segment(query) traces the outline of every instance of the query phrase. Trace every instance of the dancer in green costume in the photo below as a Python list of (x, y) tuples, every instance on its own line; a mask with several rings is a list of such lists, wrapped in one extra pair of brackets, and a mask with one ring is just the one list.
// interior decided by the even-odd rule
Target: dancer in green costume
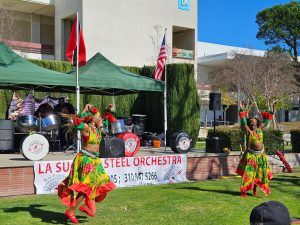
[(60, 184), (58, 186), (58, 195), (61, 199), (62, 203), (68, 206), (65, 215), (74, 223), (79, 223), (74, 213), (80, 204), (84, 199), (84, 203), (80, 206), (79, 210), (85, 213), (89, 216), (93, 217), (96, 211), (95, 202), (103, 201), (108, 192), (115, 188), (115, 184), (110, 180), (102, 165), (101, 159), (99, 157), (99, 147), (101, 140), (101, 133), (100, 129), (103, 125), (99, 110), (93, 107), (89, 104), (87, 104), (82, 112), (74, 117), (74, 123), (81, 134), (82, 144), (82, 148), (76, 156), (73, 162), (69, 176)]
[(240, 115), (242, 128), (245, 132), (246, 140), (246, 150), (243, 155), (235, 172), (242, 177), (242, 180), (240, 189), (242, 197), (246, 197), (246, 192), (253, 189), (253, 195), (257, 197), (257, 187), (261, 188), (265, 195), (270, 195), (269, 181), (272, 177), (272, 173), (269, 167), (266, 154), (264, 149), (263, 138), (263, 133), (262, 128), (268, 125), (273, 118), (273, 114), (266, 112), (261, 113), (263, 120), (263, 124), (259, 119), (255, 118), (246, 119), (248, 111), (242, 103)]

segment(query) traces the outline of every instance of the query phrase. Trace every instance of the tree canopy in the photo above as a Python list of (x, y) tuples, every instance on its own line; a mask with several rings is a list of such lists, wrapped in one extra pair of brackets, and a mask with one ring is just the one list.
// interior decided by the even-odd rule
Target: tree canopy
[(265, 44), (275, 47), (284, 49), (291, 54), (293, 60), (297, 62), (298, 58), (299, 49), (300, 43), (300, 2), (293, 1), (287, 4), (280, 5), (276, 5), (270, 8), (267, 8), (260, 12), (256, 16), (256, 22), (259, 28), (258, 32), (256, 36), (258, 39), (265, 40)]
[(293, 74), (295, 73), (295, 69), (294, 64), (286, 54), (281, 54), (270, 52), (263, 57), (236, 54), (235, 58), (214, 69), (210, 74), (210, 81), (214, 89), (217, 89), (226, 87), (230, 90), (236, 91), (240, 91), (243, 101), (250, 99), (252, 101), (256, 100), (260, 108), (260, 109), (272, 111), (273, 113), (280, 108), (285, 108), (283, 103), (287, 103), (288, 98), (295, 94), (296, 90), (295, 81)]

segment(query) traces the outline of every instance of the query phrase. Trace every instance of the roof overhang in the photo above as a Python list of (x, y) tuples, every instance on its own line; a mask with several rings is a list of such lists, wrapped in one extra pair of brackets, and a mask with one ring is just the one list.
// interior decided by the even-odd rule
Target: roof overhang
[(223, 64), (225, 62), (234, 59), (236, 54), (231, 52), (226, 52), (224, 53), (223, 53), (211, 55), (200, 57), (198, 57), (197, 61), (198, 65), (206, 66), (210, 67), (219, 66)]
[(0, 0), (0, 6), (8, 10), (26, 13), (32, 14), (36, 14), (45, 16), (54, 17), (54, 11), (55, 13), (54, 4), (54, 0)]

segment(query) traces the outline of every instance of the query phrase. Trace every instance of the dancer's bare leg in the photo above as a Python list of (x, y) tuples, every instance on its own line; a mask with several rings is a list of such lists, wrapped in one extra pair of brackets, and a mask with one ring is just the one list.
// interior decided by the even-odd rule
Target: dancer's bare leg
[(95, 200), (88, 200), (90, 201), (86, 202), (87, 207), (88, 207), (94, 215), (96, 212), (96, 205)]
[(70, 219), (72, 223), (77, 223), (75, 224), (79, 223), (79, 222), (76, 217), (75, 214), (76, 209), (80, 203), (81, 203), (85, 196), (82, 194), (78, 194), (78, 196), (76, 198), (76, 205), (72, 206), (71, 206), (66, 210), (65, 215)]
[(84, 195), (79, 194), (76, 199), (76, 204), (75, 206), (71, 206), (68, 208), (68, 212), (69, 211), (71, 215), (75, 215), (76, 208), (77, 208), (84, 198)]

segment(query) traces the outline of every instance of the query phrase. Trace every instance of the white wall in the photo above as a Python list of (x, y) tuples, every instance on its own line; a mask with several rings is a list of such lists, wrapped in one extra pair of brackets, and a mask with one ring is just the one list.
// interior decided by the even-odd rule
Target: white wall
[[(158, 41), (160, 46), (162, 40), (163, 30), (167, 27), (167, 43), (170, 48), (172, 45), (172, 26), (177, 26), (195, 29), (195, 40), (197, 40), (197, 0), (191, 0), (191, 4), (190, 11), (178, 10), (178, 1), (172, 0), (109, 0), (110, 1), (102, 0), (60, 0), (55, 2), (55, 21), (56, 59), (64, 58), (61, 53), (62, 33), (61, 19), (66, 17), (77, 11), (81, 11), (82, 23), (87, 52), (88, 59), (97, 52), (101, 52), (106, 57), (118, 65), (138, 66), (149, 65), (154, 65), (157, 52), (154, 52), (154, 48), (150, 36), (156, 36), (155, 25), (160, 25), (162, 29)], [(169, 56), (169, 62), (172, 63), (173, 59)]]

